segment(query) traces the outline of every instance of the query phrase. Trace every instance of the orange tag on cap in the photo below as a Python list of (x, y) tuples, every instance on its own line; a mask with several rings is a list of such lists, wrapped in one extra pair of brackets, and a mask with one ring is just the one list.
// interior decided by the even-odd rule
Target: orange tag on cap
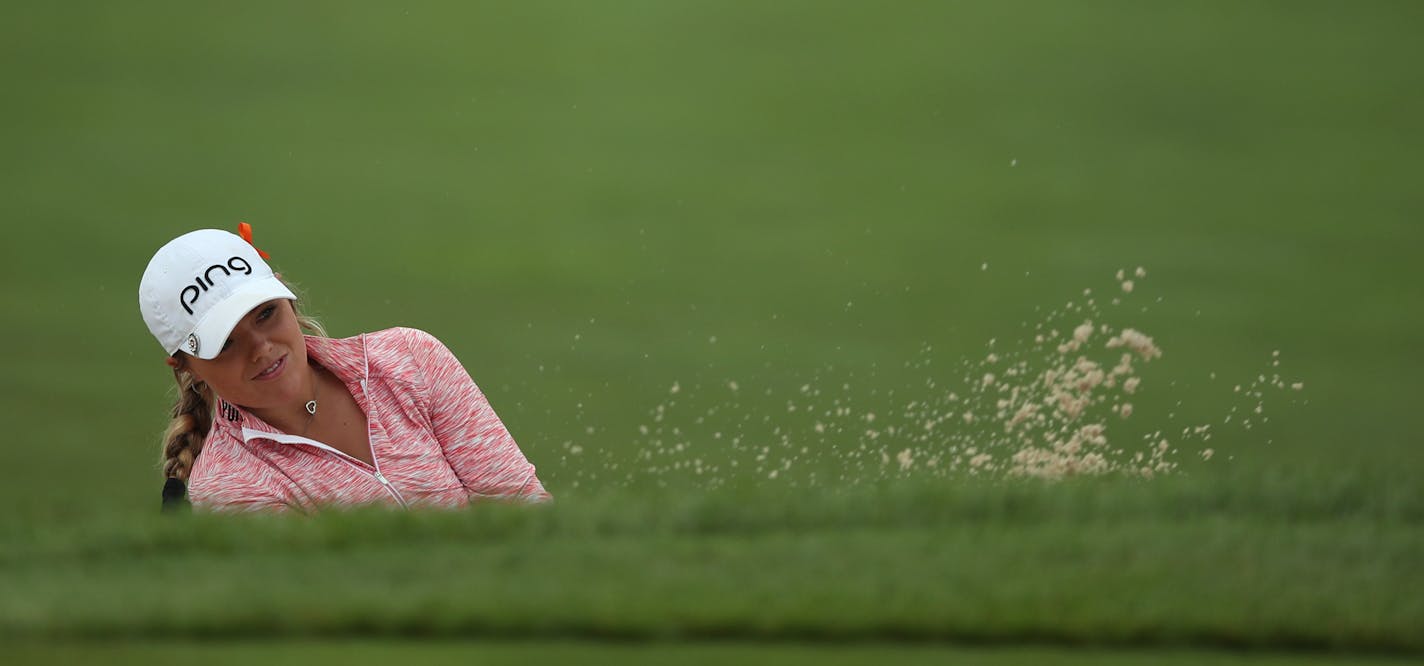
[(260, 257), (265, 260), (271, 259), (268, 253), (256, 247), (253, 243), (253, 237), (251, 225), (245, 222), (239, 222), (238, 229), (239, 234), (242, 238), (256, 249)]

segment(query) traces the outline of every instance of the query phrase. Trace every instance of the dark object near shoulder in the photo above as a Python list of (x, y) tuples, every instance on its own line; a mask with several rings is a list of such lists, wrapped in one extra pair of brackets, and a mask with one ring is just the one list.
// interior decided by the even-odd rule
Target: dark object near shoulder
[(190, 510), (191, 506), (187, 497), (185, 484), (177, 478), (167, 478), (162, 491), (162, 501), (161, 510), (166, 513)]

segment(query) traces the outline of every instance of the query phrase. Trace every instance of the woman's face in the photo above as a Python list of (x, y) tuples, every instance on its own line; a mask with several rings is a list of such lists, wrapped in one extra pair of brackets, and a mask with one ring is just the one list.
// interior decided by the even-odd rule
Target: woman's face
[(250, 409), (261, 409), (299, 404), (307, 400), (309, 370), (304, 338), (290, 301), (278, 298), (261, 304), (244, 316), (231, 332), (222, 350), (215, 359), (207, 360), (185, 355), (181, 363), (225, 400)]

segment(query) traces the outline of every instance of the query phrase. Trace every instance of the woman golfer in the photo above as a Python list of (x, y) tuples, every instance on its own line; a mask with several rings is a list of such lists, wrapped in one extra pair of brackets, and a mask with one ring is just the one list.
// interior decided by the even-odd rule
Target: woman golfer
[(295, 297), (251, 244), (250, 226), (239, 227), (245, 238), (221, 230), (193, 230), (159, 248), (142, 276), (138, 298), (144, 320), (167, 354), (180, 391), (163, 443), (166, 506), (174, 495), (181, 499), (184, 480), (191, 503), (200, 510), (314, 510), (323, 506), (374, 503), (454, 507), (485, 498), (537, 502), (549, 498), (527, 459), (461, 364), (437, 338), (416, 329), (396, 328), (340, 339), (329, 339), (315, 322), (299, 314)]

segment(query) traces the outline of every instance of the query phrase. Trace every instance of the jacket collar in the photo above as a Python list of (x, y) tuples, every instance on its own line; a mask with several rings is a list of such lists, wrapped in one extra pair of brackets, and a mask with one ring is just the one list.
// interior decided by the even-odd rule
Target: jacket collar
[(363, 382), (368, 379), (369, 369), (366, 346), (365, 334), (349, 338), (339, 339), (305, 336), (308, 358), (329, 370), (339, 378), (346, 382)]

